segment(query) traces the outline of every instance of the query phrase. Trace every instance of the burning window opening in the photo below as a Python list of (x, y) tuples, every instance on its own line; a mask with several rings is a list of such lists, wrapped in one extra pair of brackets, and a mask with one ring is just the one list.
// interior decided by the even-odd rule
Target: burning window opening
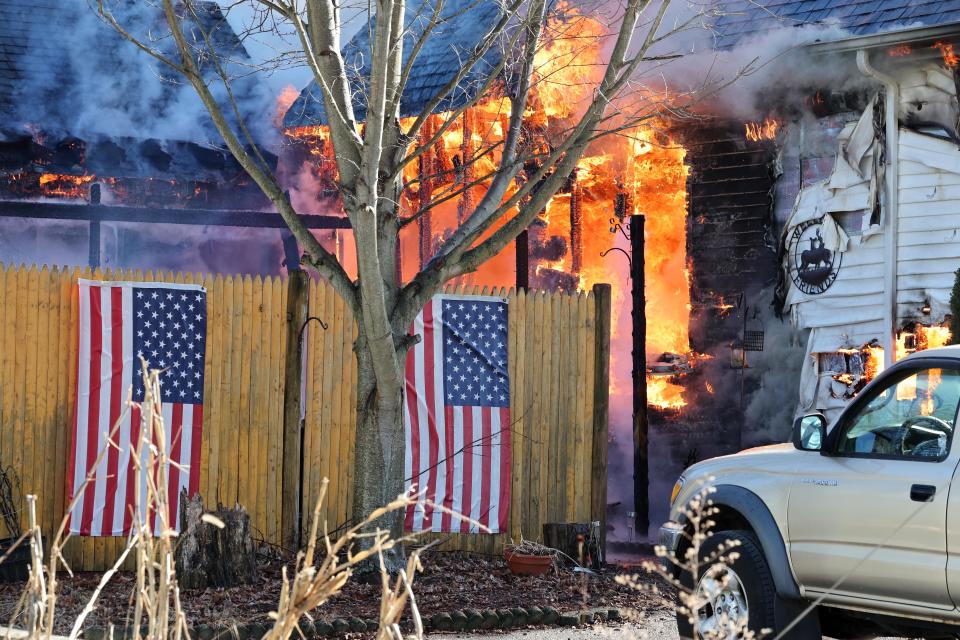
[[(885, 369), (885, 353), (878, 340), (874, 340), (858, 349), (843, 349), (831, 354), (821, 354), (821, 371), (833, 372), (831, 377), (836, 384), (831, 387), (831, 395), (836, 399), (849, 399), (855, 396), (872, 380)], [(926, 325), (916, 322), (906, 325), (897, 337), (895, 360), (899, 360), (915, 352), (941, 347), (950, 343), (951, 333), (948, 327), (940, 325)]]
[(778, 118), (768, 117), (761, 122), (749, 122), (745, 123), (745, 135), (747, 139), (753, 142), (759, 142), (767, 140), (775, 140), (781, 128), (782, 123)]
[[(530, 288), (586, 292), (596, 283), (613, 282), (612, 348), (615, 373), (630, 352), (630, 281), (626, 261), (600, 257), (612, 245), (629, 252), (629, 242), (619, 234), (609, 233), (611, 214), (621, 221), (638, 212), (645, 215), (645, 256), (647, 315), (647, 356), (652, 359), (669, 352), (694, 367), (699, 357), (691, 352), (689, 340), (690, 288), (686, 249), (687, 204), (685, 150), (665, 133), (668, 123), (650, 121), (649, 126), (636, 127), (593, 142), (584, 153), (565, 185), (550, 201), (528, 229), (529, 281)], [(439, 112), (428, 119), (418, 139), (420, 158), (405, 168), (401, 214), (416, 222), (403, 228), (400, 243), (401, 278), (409, 281), (469, 213), (482, 196), (499, 161), (499, 143), (507, 127), (511, 104), (507, 98), (492, 95), (466, 111), (428, 148), (422, 149), (451, 115)], [(602, 24), (568, 9), (563, 29), (546, 29), (563, 35), (550, 40), (537, 55), (536, 66), (540, 79), (533, 84), (526, 117), (528, 149), (549, 151), (551, 138), (566, 131), (577, 109), (589, 99), (602, 71)], [(326, 127), (302, 126), (285, 130), (301, 185), (311, 198), (340, 210), (336, 187), (336, 168)], [(513, 285), (516, 278), (514, 248), (510, 246), (474, 273), (461, 277), (456, 284)], [(684, 405), (682, 376), (648, 375), (648, 397), (651, 407), (680, 409)], [(623, 395), (629, 386), (611, 376), (611, 395)], [(534, 162), (521, 173), (520, 180), (539, 169)]]

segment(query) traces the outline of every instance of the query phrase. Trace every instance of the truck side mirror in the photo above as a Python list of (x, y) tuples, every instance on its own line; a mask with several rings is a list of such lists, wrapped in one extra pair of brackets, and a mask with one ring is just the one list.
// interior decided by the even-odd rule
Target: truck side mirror
[(822, 414), (817, 413), (804, 416), (796, 419), (794, 424), (792, 438), (794, 446), (799, 450), (810, 451), (820, 451), (825, 438), (827, 425), (825, 417)]

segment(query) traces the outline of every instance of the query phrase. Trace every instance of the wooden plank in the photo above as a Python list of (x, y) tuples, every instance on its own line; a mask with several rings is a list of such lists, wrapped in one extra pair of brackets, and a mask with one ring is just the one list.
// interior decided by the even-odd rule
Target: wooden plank
[(351, 314), (349, 334), (350, 338), (350, 380), (348, 402), (347, 406), (349, 419), (348, 424), (348, 467), (345, 516), (349, 519), (352, 513), (354, 492), (354, 472), (355, 466), (353, 462), (355, 454), (357, 423), (358, 390), (357, 386), (358, 372), (358, 365), (356, 356), (352, 349), (359, 335), (359, 327), (356, 319)]
[(269, 512), (266, 534), (268, 541), (274, 544), (282, 544), (282, 539), (279, 535), (282, 513), (282, 476), (279, 484), (277, 479), (280, 466), (282, 446), (279, 436), (283, 422), (283, 392), (280, 377), (272, 373), (283, 370), (280, 365), (280, 353), (283, 346), (282, 323), (285, 319), (281, 305), (280, 288), (286, 284), (280, 277), (269, 278), (269, 287), (264, 292), (265, 323), (268, 342), (269, 360), (267, 370), (270, 374), (264, 382), (268, 388), (267, 396), (268, 416), (263, 434), (264, 438), (262, 451), (266, 457), (265, 499)]
[(302, 361), (299, 337), (307, 318), (308, 290), (309, 283), (306, 274), (300, 270), (288, 274), (286, 310), (288, 320), (284, 374), (284, 414), (282, 426), (283, 457), (282, 524), (284, 544), (289, 548), (298, 548), (300, 544), (300, 499), (302, 488), (302, 477), (300, 404), (302, 396), (301, 379)]
[(260, 537), (264, 536), (265, 526), (265, 510), (266, 506), (263, 494), (266, 485), (263, 476), (266, 467), (260, 463), (264, 460), (263, 450), (259, 448), (260, 434), (264, 421), (264, 397), (263, 393), (265, 385), (264, 372), (262, 365), (263, 353), (263, 300), (264, 280), (258, 275), (253, 279), (252, 290), (252, 303), (247, 312), (251, 322), (249, 408), (249, 429), (247, 441), (248, 458), (246, 467), (241, 467), (241, 471), (245, 472), (249, 479), (248, 484), (251, 521)]
[(21, 469), (24, 496), (31, 493), (37, 494), (41, 488), (34, 458), (37, 430), (35, 422), (38, 390), (36, 386), (37, 378), (37, 370), (39, 286), (39, 273), (34, 264), (28, 269), (26, 283), (27, 289), (26, 306), (24, 310), (26, 332), (21, 337), (24, 347), (24, 370), (20, 381), (23, 386), (20, 419), (19, 424), (22, 431), (20, 440), (21, 444), (20, 463), (17, 467)]
[(238, 475), (238, 502), (252, 511), (255, 507), (255, 481), (248, 472), (250, 452), (249, 448), (250, 432), (253, 428), (250, 421), (252, 350), (253, 336), (252, 331), (253, 317), (253, 282), (249, 274), (243, 277), (243, 307), (241, 337), (241, 351), (242, 361), (239, 385), (240, 404), (238, 418), (240, 424), (238, 450), (239, 454)]
[(580, 293), (574, 297), (573, 353), (573, 358), (575, 370), (572, 385), (572, 396), (573, 426), (570, 462), (573, 469), (574, 478), (572, 507), (568, 512), (568, 520), (581, 522), (587, 520), (589, 509), (582, 509), (586, 501), (585, 496), (589, 495), (588, 477), (584, 472), (582, 453), (584, 446), (584, 426), (586, 422), (584, 412), (584, 397), (590, 390), (590, 384), (584, 380), (586, 353), (585, 338), (586, 294)]
[[(336, 466), (330, 473), (338, 478), (335, 493), (330, 494), (335, 500), (336, 510), (335, 521), (339, 524), (347, 520), (346, 512), (347, 496), (349, 489), (349, 454), (348, 429), (342, 413), (342, 404), (344, 375), (335, 375), (330, 395), (328, 401), (331, 406), (332, 423), (335, 429), (334, 445), (337, 449)], [(344, 353), (344, 335), (348, 330), (350, 319), (343, 300), (338, 294), (334, 293), (334, 317), (337, 330), (332, 334), (333, 342), (333, 355), (331, 371), (349, 371), (349, 364)]]
[(540, 463), (549, 457), (549, 445), (545, 438), (544, 416), (549, 398), (543, 387), (543, 382), (549, 378), (549, 350), (547, 341), (551, 327), (547, 299), (543, 292), (537, 292), (535, 296), (534, 313), (530, 323), (530, 328), (534, 336), (533, 358), (535, 363), (535, 369), (539, 375), (531, 378), (531, 398), (533, 398), (531, 419), (533, 423), (532, 429), (535, 452), (531, 452), (531, 502), (529, 510), (530, 518), (526, 535), (536, 539), (538, 535), (536, 529), (543, 520), (546, 512), (546, 478), (541, 479), (544, 465)]
[[(559, 405), (559, 387), (561, 374), (561, 316), (560, 297), (555, 294), (547, 296), (551, 326), (547, 333), (549, 340), (547, 348), (550, 365), (544, 369), (544, 383), (548, 386), (544, 390), (547, 400), (544, 422), (544, 438), (549, 444), (549, 456), (541, 457), (541, 495), (548, 497), (545, 511), (538, 525), (555, 520), (559, 517), (561, 494), (559, 475), (559, 439), (555, 437), (560, 410)], [(541, 532), (538, 528), (537, 537), (541, 537)]]
[(335, 315), (335, 294), (331, 286), (324, 281), (322, 288), (324, 303), (325, 321), (330, 328), (323, 333), (323, 365), (321, 377), (322, 386), (320, 390), (321, 397), (320, 418), (319, 426), (322, 431), (322, 441), (326, 458), (324, 465), (312, 479), (313, 483), (312, 489), (316, 491), (324, 477), (329, 479), (326, 510), (328, 521), (334, 527), (337, 522), (337, 495), (340, 484), (339, 470), (337, 465), (339, 450), (336, 438), (339, 434), (333, 421), (332, 408), (329, 400), (332, 396), (333, 380), (328, 371), (335, 371), (336, 364), (333, 360), (335, 337), (339, 328)]
[(611, 288), (609, 284), (599, 284), (594, 286), (594, 325), (595, 333), (594, 356), (593, 414), (591, 485), (591, 519), (601, 521), (601, 543), (604, 555), (606, 554), (607, 451), (609, 411), (609, 374), (611, 311)]
[(55, 480), (64, 477), (57, 474), (56, 459), (58, 432), (62, 430), (59, 420), (59, 405), (56, 393), (58, 374), (64, 364), (61, 359), (56, 338), (61, 333), (59, 272), (56, 268), (46, 271), (46, 277), (42, 283), (42, 295), (46, 298), (43, 304), (46, 317), (46, 327), (43, 331), (44, 340), (45, 360), (41, 368), (41, 396), (44, 402), (42, 422), (45, 428), (42, 437), (42, 446), (38, 452), (37, 461), (39, 468), (43, 470), (44, 481), (40, 507), (43, 513), (42, 526), (46, 532), (54, 528), (55, 510)]
[(208, 334), (205, 358), (205, 393), (204, 438), (208, 443), (206, 449), (208, 453), (208, 470), (206, 483), (201, 487), (206, 503), (216, 505), (224, 500), (222, 479), (221, 458), (223, 451), (223, 432), (224, 397), (223, 391), (229, 371), (225, 355), (225, 294), (226, 288), (223, 277), (217, 273), (208, 289), (207, 304), (207, 328)]
[(225, 350), (221, 357), (224, 369), (224, 377), (220, 392), (222, 409), (221, 440), (222, 445), (220, 458), (221, 472), (220, 492), (225, 505), (229, 507), (236, 503), (237, 495), (236, 467), (238, 462), (236, 416), (239, 412), (239, 396), (238, 391), (240, 375), (240, 334), (242, 311), (242, 284), (239, 277), (224, 277), (225, 294), (224, 298), (225, 312), (224, 337), (223, 341)]
[[(21, 292), (25, 293), (19, 282), (19, 267), (9, 266), (4, 274), (5, 304), (4, 324), (1, 328), (3, 351), (0, 355), (2, 367), (0, 371), (0, 410), (1, 421), (0, 430), (2, 434), (0, 453), (0, 464), (6, 466), (14, 464), (17, 431), (15, 427), (18, 412), (16, 382), (18, 344), (21, 348), (18, 338), (17, 324), (21, 306)], [(15, 506), (18, 510), (22, 508), (19, 502)], [(15, 467), (16, 473), (20, 473), (19, 468)]]
[(63, 324), (60, 329), (60, 348), (63, 355), (64, 370), (61, 376), (58, 391), (64, 414), (63, 427), (58, 440), (57, 467), (62, 473), (61, 479), (56, 482), (56, 493), (58, 520), (63, 517), (70, 497), (66, 490), (66, 477), (75, 418), (74, 409), (76, 394), (76, 380), (78, 364), (79, 326), (78, 290), (76, 284), (79, 277), (79, 268), (62, 271), (60, 284), (61, 290), (62, 320)]
[(510, 293), (508, 305), (508, 324), (509, 374), (511, 397), (511, 420), (510, 431), (511, 453), (511, 494), (509, 530), (513, 539), (519, 540), (522, 529), (522, 507), (525, 490), (523, 481), (525, 468), (523, 464), (525, 443), (524, 418), (524, 396), (523, 380), (525, 372), (525, 338), (522, 334), (525, 320), (526, 293), (522, 290), (517, 293)]
[(574, 431), (578, 426), (575, 421), (575, 401), (576, 391), (573, 385), (576, 374), (576, 352), (574, 346), (575, 334), (575, 310), (576, 296), (571, 294), (559, 296), (562, 307), (562, 317), (560, 337), (562, 348), (561, 362), (563, 363), (560, 373), (558, 392), (558, 407), (559, 413), (556, 427), (560, 431), (553, 436), (558, 438), (558, 450), (560, 454), (558, 470), (563, 470), (556, 474), (560, 483), (561, 507), (558, 513), (558, 521), (572, 521), (575, 496), (575, 467), (573, 459), (573, 447)]
[(574, 453), (576, 468), (576, 493), (574, 521), (580, 522), (589, 521), (590, 509), (589, 457), (584, 455), (590, 451), (592, 428), (592, 421), (586, 411), (586, 399), (592, 392), (592, 379), (587, 377), (589, 352), (588, 345), (592, 346), (588, 339), (587, 318), (590, 312), (588, 294), (582, 293), (577, 296), (576, 356), (577, 370), (575, 389), (576, 409), (576, 423)]

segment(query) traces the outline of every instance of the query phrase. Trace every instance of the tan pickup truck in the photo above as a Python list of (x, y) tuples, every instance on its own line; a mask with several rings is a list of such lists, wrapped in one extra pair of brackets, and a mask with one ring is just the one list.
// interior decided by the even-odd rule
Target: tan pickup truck
[(870, 383), (831, 425), (819, 413), (800, 417), (793, 426), (793, 443), (758, 448), (700, 462), (685, 471), (673, 491), (670, 521), (661, 526), (660, 542), (680, 559), (689, 547), (689, 523), (685, 513), (688, 503), (706, 483), (716, 488), (711, 498), (717, 510), (713, 535), (699, 548), (704, 557), (723, 543), (737, 542), (737, 558), (714, 576), (701, 572), (696, 584), (689, 573), (673, 567), (674, 575), (702, 596), (703, 605), (692, 616), (678, 615), (678, 628), (682, 637), (727, 637), (721, 627), (729, 620), (743, 620), (751, 630), (769, 629), (782, 637), (819, 638), (821, 633), (836, 638), (875, 637), (881, 635), (960, 637), (960, 477), (957, 490), (950, 490), (960, 462), (960, 444), (952, 444), (960, 397), (960, 345), (919, 352), (894, 364)]

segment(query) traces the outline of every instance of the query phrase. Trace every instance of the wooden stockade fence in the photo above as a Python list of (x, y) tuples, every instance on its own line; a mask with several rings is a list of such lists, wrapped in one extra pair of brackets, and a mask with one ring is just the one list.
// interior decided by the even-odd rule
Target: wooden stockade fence
[[(137, 280), (203, 284), (209, 293), (200, 492), (208, 505), (241, 503), (249, 510), (255, 535), (268, 543), (293, 547), (309, 521), (322, 477), (331, 479), (323, 514), (331, 531), (349, 520), (353, 479), (352, 459), (356, 417), (356, 362), (352, 349), (357, 324), (343, 301), (326, 282), (297, 273), (288, 278), (208, 275), (0, 266), (0, 464), (12, 466), (21, 480), (22, 494), (37, 493), (42, 530), (52, 536), (66, 507), (65, 483), (76, 380), (78, 310), (76, 282), (79, 277), (109, 280)], [(446, 537), (445, 547), (495, 553), (510, 538), (539, 539), (542, 522), (605, 520), (610, 288), (601, 284), (588, 294), (571, 295), (475, 288), (467, 293), (497, 295), (509, 299), (512, 455), (510, 532), (496, 536), (457, 534)], [(122, 538), (72, 538), (65, 552), (74, 570), (103, 570), (113, 563), (124, 545)]]

